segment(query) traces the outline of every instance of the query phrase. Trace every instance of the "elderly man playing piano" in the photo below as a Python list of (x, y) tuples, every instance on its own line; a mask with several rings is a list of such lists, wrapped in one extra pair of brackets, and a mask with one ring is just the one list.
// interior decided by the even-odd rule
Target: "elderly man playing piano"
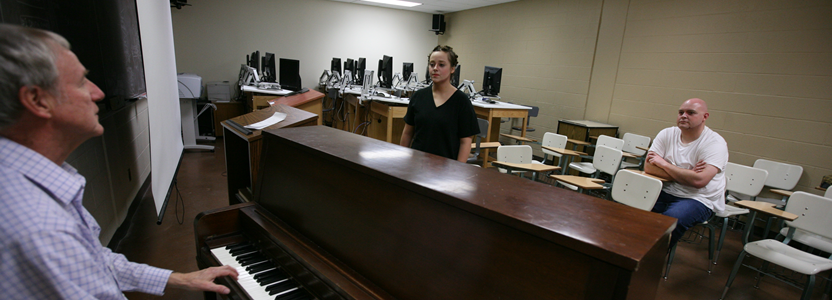
[(652, 211), (678, 219), (676, 228), (671, 235), (670, 247), (672, 248), (681, 237), (690, 227), (708, 220), (715, 211), (722, 211), (725, 207), (724, 194), (726, 183), (723, 170), (727, 164), (729, 155), (726, 142), (719, 134), (704, 125), (709, 115), (707, 105), (703, 100), (695, 98), (683, 102), (678, 111), (677, 126), (664, 129), (656, 137), (648, 153), (645, 168), (646, 173), (669, 179), (671, 182), (665, 184)]
[(103, 128), (98, 121), (96, 102), (105, 97), (100, 89), (86, 78), (86, 70), (69, 48), (69, 44), (63, 37), (47, 31), (0, 24), (0, 199), (2, 206), (0, 213), (0, 242), (3, 250), (0, 254), (0, 288), (7, 299), (124, 299), (123, 291), (135, 291), (160, 295), (169, 287), (228, 293), (228, 288), (212, 283), (217, 276), (237, 276), (235, 269), (225, 266), (183, 274), (127, 261), (123, 255), (114, 253), (100, 244), (98, 237), (101, 229), (89, 212), (81, 205), (86, 179), (65, 161), (71, 152), (88, 139), (103, 134)]

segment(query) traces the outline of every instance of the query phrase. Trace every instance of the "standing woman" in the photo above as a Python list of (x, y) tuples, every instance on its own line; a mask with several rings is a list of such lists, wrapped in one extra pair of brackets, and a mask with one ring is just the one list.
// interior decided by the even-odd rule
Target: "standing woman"
[(450, 83), (450, 78), (455, 70), (458, 57), (450, 46), (436, 46), (429, 56), (429, 67), (431, 78), (433, 82), (432, 86), (415, 92), (411, 98), (404, 120), (406, 122), (399, 145), (464, 162), (467, 161), (471, 148), (472, 136), (479, 133), (477, 119), (472, 105), (467, 96)]

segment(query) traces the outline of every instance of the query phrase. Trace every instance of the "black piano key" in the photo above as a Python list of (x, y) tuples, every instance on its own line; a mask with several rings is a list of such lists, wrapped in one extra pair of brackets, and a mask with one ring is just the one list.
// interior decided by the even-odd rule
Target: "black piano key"
[(241, 259), (237, 261), (243, 266), (253, 265), (253, 264), (264, 261), (268, 260), (268, 258), (262, 255), (258, 255), (254, 256), (251, 256), (244, 259)]
[(296, 290), (280, 295), (275, 298), (277, 300), (310, 300), (314, 298), (314, 297), (305, 290), (301, 288), (296, 289)]
[(278, 282), (289, 279), (287, 278), (289, 277), (284, 276), (281, 274), (273, 274), (271, 275), (262, 277), (259, 279), (255, 279), (258, 283), (264, 286), (266, 286), (276, 282)]
[(276, 268), (275, 269), (267, 271), (254, 275), (253, 277), (255, 280), (274, 275), (282, 275), (282, 271)]
[(268, 292), (269, 290), (269, 295), (275, 295), (280, 294), (292, 289), (297, 288), (297, 285), (293, 282), (289, 280), (288, 280), (281, 282), (268, 287), (267, 288)]
[(259, 253), (261, 252), (251, 252), (244, 254), (242, 254), (235, 256), (234, 257), (235, 260), (239, 261), (253, 257), (257, 257), (258, 255), (262, 256), (263, 255)]
[(233, 250), (229, 250), (229, 251), (232, 255), (233, 256), (238, 256), (242, 254), (247, 254), (245, 253), (253, 252), (257, 250), (254, 246), (252, 246), (248, 245), (250, 246), (240, 248)]
[(226, 246), (225, 248), (230, 251), (233, 250), (252, 245), (248, 242), (240, 242), (242, 243), (237, 243)]
[(246, 271), (252, 274), (255, 274), (268, 269), (275, 268), (275, 266), (269, 261), (264, 261), (259, 263), (250, 265), (246, 267)]

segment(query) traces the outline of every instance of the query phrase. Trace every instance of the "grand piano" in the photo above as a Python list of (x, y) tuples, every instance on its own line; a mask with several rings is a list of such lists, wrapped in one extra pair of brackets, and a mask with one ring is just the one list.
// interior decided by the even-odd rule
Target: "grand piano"
[(675, 219), (532, 181), (484, 169), (328, 127), (314, 126), (265, 131), (259, 182), (255, 188), (254, 201), (204, 212), (195, 219), (197, 261), (200, 269), (229, 263), (257, 280), (221, 278), (217, 281), (232, 288), (232, 299), (654, 299)]

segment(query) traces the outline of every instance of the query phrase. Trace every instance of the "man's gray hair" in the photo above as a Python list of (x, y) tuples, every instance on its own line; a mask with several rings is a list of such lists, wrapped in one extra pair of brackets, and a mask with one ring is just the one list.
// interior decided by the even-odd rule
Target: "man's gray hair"
[(37, 86), (46, 90), (54, 95), (58, 96), (58, 79), (59, 75), (56, 63), (57, 59), (57, 54), (54, 47), (61, 46), (69, 50), (70, 46), (65, 38), (55, 33), (43, 30), (7, 24), (0, 24), (0, 130), (16, 123), (24, 109), (18, 97), (21, 88), (27, 86)]

